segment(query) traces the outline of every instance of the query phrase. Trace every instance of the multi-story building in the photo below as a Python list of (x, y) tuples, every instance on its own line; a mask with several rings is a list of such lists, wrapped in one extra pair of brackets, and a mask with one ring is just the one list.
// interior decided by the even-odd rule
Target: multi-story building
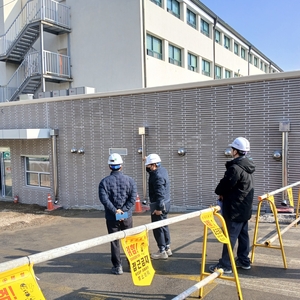
[(234, 77), (280, 72), (283, 70), (198, 0), (63, 0), (13, 0), (0, 0), (0, 95), (0, 102), (13, 101), (31, 96), (35, 98), (73, 94), (77, 91), (76, 87), (87, 87), (80, 89), (84, 92), (103, 92), (143, 88)]

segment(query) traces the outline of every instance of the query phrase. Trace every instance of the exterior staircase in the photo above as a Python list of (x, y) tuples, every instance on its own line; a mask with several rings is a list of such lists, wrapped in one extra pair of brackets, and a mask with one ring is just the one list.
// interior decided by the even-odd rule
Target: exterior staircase
[(55, 82), (72, 81), (70, 69), (70, 57), (47, 51), (41, 48), (40, 52), (36, 51), (32, 51), (32, 47), (37, 40), (42, 35), (44, 31), (57, 35), (71, 32), (70, 21), (70, 8), (53, 0), (29, 0), (8, 29), (4, 35), (0, 36), (0, 61), (17, 64), (19, 67), (5, 86), (0, 87), (0, 102), (15, 101), (21, 93), (26, 93), (33, 94), (40, 88), (42, 80)]

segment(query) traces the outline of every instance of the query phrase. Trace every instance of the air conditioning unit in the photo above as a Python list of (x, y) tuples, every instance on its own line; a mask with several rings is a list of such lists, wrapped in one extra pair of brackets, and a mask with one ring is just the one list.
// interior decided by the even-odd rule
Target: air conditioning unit
[(77, 94), (90, 94), (95, 93), (95, 88), (89, 87), (78, 87), (76, 88), (77, 90)]
[(26, 100), (33, 100), (33, 95), (35, 94), (20, 94), (19, 97), (20, 102), (21, 101)]

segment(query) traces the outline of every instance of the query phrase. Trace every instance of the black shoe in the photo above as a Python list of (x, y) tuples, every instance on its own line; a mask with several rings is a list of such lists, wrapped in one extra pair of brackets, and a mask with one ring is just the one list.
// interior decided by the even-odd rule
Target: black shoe
[(209, 270), (212, 274), (213, 273), (219, 269), (223, 269), (223, 273), (226, 274), (230, 274), (232, 273), (232, 269), (224, 267), (222, 264), (218, 263), (219, 264), (209, 266)]

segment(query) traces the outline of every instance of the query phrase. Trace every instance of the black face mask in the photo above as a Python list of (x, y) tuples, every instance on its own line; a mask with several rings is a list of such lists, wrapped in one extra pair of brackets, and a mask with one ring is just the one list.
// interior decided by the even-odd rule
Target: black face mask
[(146, 167), (146, 170), (149, 174), (151, 171), (151, 169)]

